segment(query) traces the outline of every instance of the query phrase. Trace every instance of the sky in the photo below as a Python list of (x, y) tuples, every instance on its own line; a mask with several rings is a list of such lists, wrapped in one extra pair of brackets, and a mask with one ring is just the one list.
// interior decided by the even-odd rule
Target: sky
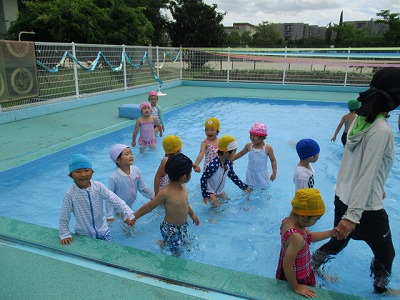
[(341, 11), (343, 11), (343, 21), (365, 21), (379, 18), (375, 15), (383, 10), (390, 10), (391, 13), (400, 13), (400, 0), (323, 0), (257, 0), (253, 1), (247, 0), (202, 0), (208, 5), (217, 4), (217, 12), (223, 13), (226, 12), (223, 22), (223, 26), (231, 26), (235, 23), (249, 23), (254, 25), (258, 25), (264, 21), (271, 23), (307, 23), (310, 25), (327, 26), (330, 22), (335, 25), (339, 23)]

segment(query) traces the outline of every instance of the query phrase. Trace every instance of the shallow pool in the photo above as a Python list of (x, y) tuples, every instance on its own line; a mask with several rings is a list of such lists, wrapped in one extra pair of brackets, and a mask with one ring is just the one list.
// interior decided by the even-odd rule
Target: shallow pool
[[(274, 278), (280, 246), (279, 228), (281, 220), (290, 213), (290, 203), (294, 193), (293, 172), (298, 159), (294, 146), (298, 140), (306, 137), (315, 139), (321, 146), (320, 160), (313, 165), (315, 172), (315, 187), (320, 189), (327, 206), (327, 212), (311, 230), (327, 230), (333, 226), (333, 187), (341, 156), (342, 148), (339, 135), (336, 144), (329, 141), (342, 115), (348, 111), (344, 104), (320, 102), (219, 98), (213, 98), (200, 101), (165, 114), (166, 124), (166, 135), (173, 134), (180, 136), (183, 142), (183, 152), (193, 160), (197, 157), (201, 141), (205, 138), (204, 122), (207, 117), (218, 117), (222, 126), (219, 136), (230, 134), (238, 140), (240, 150), (249, 140), (249, 128), (256, 121), (265, 123), (268, 128), (267, 142), (273, 147), (278, 163), (277, 179), (273, 182), (269, 191), (253, 192), (248, 198), (228, 179), (225, 190), (232, 199), (214, 211), (203, 204), (199, 185), (200, 173), (192, 173), (192, 179), (187, 185), (190, 203), (201, 221), (200, 226), (189, 225), (189, 230), (195, 242), (192, 250), (184, 255), (186, 259)], [(67, 160), (72, 153), (82, 153), (91, 158), (95, 172), (93, 178), (106, 184), (115, 166), (109, 158), (109, 149), (115, 143), (130, 144), (133, 125), (128, 127), (50, 155), (20, 167), (0, 173), (0, 188), (2, 192), (0, 207), (0, 215), (58, 229), (58, 220), (63, 194), (73, 182), (67, 175)], [(372, 293), (372, 280), (369, 276), (369, 269), (372, 253), (364, 242), (351, 241), (346, 249), (335, 258), (326, 268), (329, 273), (338, 277), (338, 282), (332, 283), (317, 278), (318, 285), (324, 288), (370, 298), (379, 298)], [(159, 224), (163, 217), (163, 209), (157, 208), (151, 213), (137, 221), (134, 229), (129, 232), (123, 230), (119, 221), (110, 226), (114, 242), (158, 253), (161, 251), (156, 241), (160, 239)], [(397, 239), (400, 230), (399, 205), (396, 201), (400, 174), (399, 160), (397, 158), (386, 186), (387, 197), (385, 204), (390, 220), (396, 250), (400, 243)], [(158, 150), (141, 153), (138, 147), (133, 148), (135, 163), (141, 170), (147, 184), (152, 188), (154, 175), (163, 156), (160, 137)], [(234, 163), (235, 172), (244, 180), (247, 163), (247, 155)], [(400, 264), (395, 258), (391, 287), (400, 288)], [(400, 138), (397, 127), (397, 111), (388, 120), (395, 133), (396, 154), (399, 150)], [(146, 200), (141, 194), (132, 209), (137, 210)], [(312, 245), (312, 250), (317, 249), (323, 242)]]

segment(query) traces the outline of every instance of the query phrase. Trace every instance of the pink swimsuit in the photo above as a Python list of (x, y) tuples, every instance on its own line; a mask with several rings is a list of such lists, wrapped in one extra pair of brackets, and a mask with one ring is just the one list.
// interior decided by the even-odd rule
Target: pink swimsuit
[(283, 268), (283, 261), (285, 254), (286, 250), (284, 246), (286, 241), (291, 234), (297, 233), (302, 235), (305, 241), (305, 245), (303, 247), (298, 253), (296, 257), (295, 262), (294, 268), (296, 276), (297, 282), (300, 284), (311, 286), (316, 286), (316, 282), (314, 272), (312, 268), (311, 257), (310, 253), (309, 246), (312, 240), (311, 233), (306, 234), (302, 231), (296, 228), (289, 229), (282, 235), (281, 240), (282, 245), (281, 246), (280, 255), (277, 269), (276, 274), (276, 279), (287, 280)]
[(204, 172), (206, 168), (210, 161), (214, 159), (214, 158), (218, 156), (218, 153), (217, 155), (218, 148), (214, 147), (210, 142), (208, 139), (203, 140), (205, 141), (207, 145), (205, 149), (205, 157), (203, 169)]
[(154, 131), (154, 121), (150, 121), (152, 122), (146, 122), (140, 123), (140, 130), (139, 145), (142, 146), (151, 146), (156, 144), (156, 137)]

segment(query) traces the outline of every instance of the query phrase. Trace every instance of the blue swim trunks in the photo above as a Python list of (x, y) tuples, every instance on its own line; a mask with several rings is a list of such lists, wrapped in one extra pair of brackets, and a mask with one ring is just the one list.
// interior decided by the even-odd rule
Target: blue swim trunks
[(160, 225), (160, 229), (165, 245), (169, 248), (173, 255), (180, 255), (186, 250), (190, 244), (189, 236), (187, 228), (189, 224), (186, 222), (181, 225), (172, 224), (164, 221)]

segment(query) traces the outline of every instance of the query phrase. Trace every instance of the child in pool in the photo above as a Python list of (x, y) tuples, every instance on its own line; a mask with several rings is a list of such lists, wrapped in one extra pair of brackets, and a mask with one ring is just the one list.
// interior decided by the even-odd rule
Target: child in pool
[(314, 170), (311, 164), (316, 162), (319, 158), (320, 148), (317, 142), (312, 139), (301, 139), (296, 145), (296, 150), (300, 160), (297, 165), (295, 170), (294, 177), (295, 190), (303, 188), (314, 188)]
[(308, 228), (315, 224), (325, 212), (325, 207), (324, 202), (318, 190), (313, 188), (305, 188), (297, 190), (292, 201), (292, 210), (289, 216), (283, 220), (280, 228), (281, 242), (281, 248), (276, 275), (276, 279), (284, 280), (288, 281), (290, 287), (294, 292), (307, 298), (315, 298), (316, 294), (314, 290), (310, 289), (309, 286), (315, 287), (316, 283), (315, 276), (312, 266), (309, 244), (315, 242), (332, 237), (338, 236), (336, 227), (330, 230), (319, 232), (310, 232)]
[(69, 225), (71, 213), (74, 215), (76, 221), (75, 226), (75, 233), (81, 235), (109, 241), (111, 240), (110, 232), (103, 211), (104, 200), (111, 204), (117, 211), (123, 215), (125, 223), (132, 226), (134, 217), (133, 212), (126, 203), (100, 182), (91, 180), (93, 172), (92, 165), (89, 159), (85, 155), (76, 154), (71, 157), (69, 164), (69, 176), (73, 179), (74, 183), (67, 191), (64, 196), (60, 214), (59, 235), (61, 244), (67, 245), (71, 243), (73, 239), (69, 229)]
[(165, 137), (162, 143), (165, 155), (161, 161), (157, 171), (154, 178), (154, 191), (157, 196), (158, 192), (168, 185), (169, 181), (169, 178), (165, 171), (165, 166), (167, 161), (170, 156), (181, 152), (182, 144), (180, 138), (174, 135), (170, 135)]
[(213, 159), (207, 166), (203, 173), (200, 181), (201, 185), (201, 189), (205, 204), (211, 201), (212, 207), (217, 207), (221, 205), (219, 199), (229, 199), (224, 190), (225, 183), (228, 176), (238, 187), (246, 192), (250, 192), (251, 191), (248, 185), (242, 182), (236, 174), (235, 174), (231, 160), (234, 156), (238, 145), (235, 139), (231, 136), (226, 135), (220, 138), (218, 144), (218, 156)]
[(156, 147), (156, 137), (154, 131), (154, 125), (158, 128), (160, 132), (160, 136), (162, 136), (162, 128), (157, 118), (151, 115), (151, 108), (149, 102), (140, 102), (140, 109), (143, 117), (139, 117), (136, 122), (135, 128), (133, 132), (132, 139), (132, 146), (135, 147), (136, 145), (136, 138), (140, 129), (139, 144), (143, 151), (145, 147), (149, 147), (153, 148)]
[(331, 141), (335, 141), (337, 135), (341, 129), (343, 125), (345, 125), (343, 133), (341, 137), (341, 141), (344, 147), (347, 141), (347, 133), (349, 129), (351, 124), (356, 117), (356, 112), (360, 105), (360, 104), (361, 103), (354, 99), (355, 100), (350, 100), (348, 101), (348, 105), (349, 113), (346, 114), (342, 116), (341, 120), (338, 125), (333, 136), (332, 135)]
[(217, 157), (218, 145), (219, 138), (217, 137), (220, 127), (219, 119), (211, 117), (213, 118), (208, 118), (205, 122), (205, 130), (206, 138), (201, 142), (200, 149), (198, 156), (193, 166), (196, 173), (201, 171), (199, 165), (205, 156), (203, 171), (207, 168), (206, 167), (211, 160)]
[(142, 206), (139, 210), (134, 213), (135, 217), (133, 224), (138, 219), (151, 211), (158, 206), (163, 206), (165, 213), (164, 219), (160, 225), (160, 230), (163, 237), (163, 242), (171, 251), (174, 256), (180, 256), (190, 245), (189, 235), (187, 228), (188, 227), (187, 218), (189, 215), (195, 225), (199, 225), (200, 221), (189, 204), (188, 199), (188, 194), (185, 185), (191, 179), (192, 161), (182, 153), (178, 153), (169, 157), (165, 166), (165, 172), (169, 175), (170, 183), (162, 190), (150, 201)]
[[(122, 199), (131, 208), (137, 198), (137, 192), (139, 191), (145, 198), (151, 199), (154, 197), (154, 193), (144, 182), (141, 172), (138, 167), (134, 166), (134, 157), (129, 146), (122, 144), (114, 144), (110, 150), (110, 159), (116, 164), (117, 168), (111, 175), (109, 179), (109, 189)], [(107, 222), (113, 222), (115, 213), (114, 208), (110, 203), (106, 203)]]
[[(148, 93), (148, 99), (151, 105), (151, 115), (157, 118), (162, 128), (162, 132), (166, 131), (165, 130), (163, 116), (163, 112), (162, 108), (158, 105), (158, 92), (153, 90)], [(158, 127), (155, 126), (154, 129), (156, 135), (159, 131)], [(160, 136), (161, 138), (162, 134), (160, 131)]]
[[(232, 162), (246, 154), (249, 153), (248, 165), (246, 175), (246, 183), (252, 188), (259, 188), (264, 189), (268, 187), (271, 181), (275, 180), (277, 172), (277, 162), (272, 147), (264, 141), (267, 136), (267, 128), (265, 124), (256, 122), (249, 130), (251, 142), (246, 144), (242, 150), (236, 154), (232, 160)], [(270, 176), (267, 167), (268, 163), (268, 159), (271, 161), (272, 173)]]

